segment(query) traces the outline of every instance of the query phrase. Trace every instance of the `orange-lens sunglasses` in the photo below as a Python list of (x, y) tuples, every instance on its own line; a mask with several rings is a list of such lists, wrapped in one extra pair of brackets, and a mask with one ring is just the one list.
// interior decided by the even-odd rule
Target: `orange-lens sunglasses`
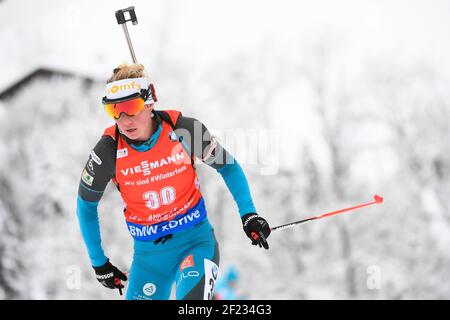
[(104, 105), (106, 111), (109, 116), (117, 120), (123, 112), (124, 113), (130, 116), (134, 116), (144, 109), (145, 101), (140, 97), (121, 102), (113, 103), (108, 103)]

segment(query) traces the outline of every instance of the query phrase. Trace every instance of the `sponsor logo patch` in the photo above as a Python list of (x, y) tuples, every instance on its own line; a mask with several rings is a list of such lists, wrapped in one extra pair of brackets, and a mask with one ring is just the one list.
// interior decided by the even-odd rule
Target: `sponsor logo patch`
[(106, 93), (111, 94), (115, 94), (119, 92), (124, 91), (128, 92), (133, 90), (138, 92), (141, 88), (141, 84), (138, 82), (132, 81), (130, 84), (129, 81), (131, 81), (127, 79), (123, 79), (127, 81), (116, 81), (113, 85), (112, 83), (107, 85)]
[[(133, 216), (128, 217), (126, 222), (131, 236), (137, 240), (151, 241), (168, 234), (172, 234), (186, 229), (199, 223), (205, 219), (207, 214), (203, 198), (200, 198), (197, 204), (190, 208), (192, 202), (191, 198), (184, 206), (179, 208), (175, 211), (156, 215), (150, 215), (145, 221), (152, 221), (154, 224), (145, 225), (137, 223), (131, 222), (131, 220), (138, 221), (137, 217)], [(185, 213), (181, 214), (179, 213), (187, 209)]]
[(218, 275), (218, 266), (214, 264), (212, 267), (212, 274), (213, 278), (217, 279)]
[(94, 180), (94, 178), (88, 173), (86, 169), (84, 169), (82, 175), (82, 181), (86, 184), (90, 186), (92, 186), (92, 184)]
[(195, 265), (194, 262), (193, 255), (189, 255), (182, 261), (180, 267), (180, 271), (182, 271), (187, 268), (192, 267)]
[(180, 276), (177, 282), (177, 286), (185, 279), (192, 277), (196, 277), (195, 278), (200, 276), (200, 273), (198, 271), (192, 270), (186, 273), (184, 272), (181, 272)]
[(93, 175), (95, 175), (93, 164), (93, 160), (91, 158), (88, 162), (88, 168), (87, 168), (89, 173)]
[(92, 160), (99, 165), (103, 164), (102, 163), (101, 159), (98, 157), (94, 151), (93, 149), (90, 154)]
[[(145, 176), (151, 174), (151, 170), (159, 168), (168, 165), (172, 163), (177, 164), (182, 164), (185, 159), (185, 155), (182, 151), (177, 154), (174, 154), (156, 161), (150, 162), (146, 160), (142, 161), (139, 165), (127, 168), (121, 170), (121, 174), (125, 176), (141, 173)], [(121, 149), (117, 151), (117, 158), (122, 158), (128, 155), (127, 149)], [(123, 151), (121, 150), (125, 150), (125, 155), (119, 155), (119, 151)]]
[(128, 156), (128, 149), (126, 148), (122, 149), (118, 149), (117, 151), (117, 155), (116, 157), (117, 159), (122, 158)]
[(152, 283), (146, 283), (143, 287), (143, 293), (147, 296), (151, 296), (155, 294), (156, 292), (156, 285)]

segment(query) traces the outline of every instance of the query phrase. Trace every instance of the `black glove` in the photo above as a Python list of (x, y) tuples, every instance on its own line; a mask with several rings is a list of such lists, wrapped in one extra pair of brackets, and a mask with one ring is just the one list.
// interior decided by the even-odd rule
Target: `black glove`
[(243, 216), (242, 219), (243, 227), (244, 231), (248, 237), (252, 240), (252, 245), (259, 245), (259, 247), (263, 246), (266, 249), (270, 249), (266, 239), (271, 234), (271, 230), (267, 221), (256, 213), (250, 213)]
[(127, 281), (127, 276), (123, 273), (117, 268), (108, 261), (105, 264), (99, 267), (93, 267), (95, 271), (97, 280), (104, 286), (111, 289), (119, 289), (120, 296), (122, 294), (122, 288), (124, 288), (123, 284), (122, 284), (120, 280)]

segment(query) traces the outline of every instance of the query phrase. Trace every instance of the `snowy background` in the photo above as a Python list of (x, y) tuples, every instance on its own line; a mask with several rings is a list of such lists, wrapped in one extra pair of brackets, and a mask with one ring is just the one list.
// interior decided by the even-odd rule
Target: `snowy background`
[[(117, 9), (135, 5), (139, 24), (129, 28), (139, 62), (145, 65), (160, 97), (156, 109), (177, 109), (204, 122), (242, 164), (247, 175), (258, 212), (273, 226), (373, 200), (374, 193), (385, 197), (385, 203), (271, 234), (269, 252), (250, 245), (242, 230), (235, 203), (218, 173), (202, 164), (198, 169), (210, 218), (220, 243), (222, 271), (233, 264), (240, 272), (239, 292), (251, 299), (450, 299), (450, 140), (450, 2), (446, 0), (418, 1), (358, 0), (324, 1), (246, 0), (58, 1), (4, 0), (0, 2), (0, 94), (17, 84), (13, 94), (0, 98), (0, 299), (119, 299), (118, 292), (103, 288), (95, 279), (79, 230), (75, 209), (79, 176), (91, 150), (105, 127), (111, 124), (100, 104), (105, 81), (115, 66), (130, 59), (124, 36), (113, 15)], [(132, 243), (123, 220), (120, 195), (110, 185), (99, 207), (104, 249), (114, 264), (126, 270), (131, 262)], [(56, 71), (54, 77), (42, 77), (23, 82), (33, 71), (42, 68)], [(58, 72), (69, 73), (69, 77), (58, 76)]]

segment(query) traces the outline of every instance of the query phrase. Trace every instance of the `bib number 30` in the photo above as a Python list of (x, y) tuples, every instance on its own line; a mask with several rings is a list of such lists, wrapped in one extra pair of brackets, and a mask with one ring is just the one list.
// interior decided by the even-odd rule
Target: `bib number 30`
[(158, 209), (159, 208), (163, 205), (168, 205), (174, 202), (176, 197), (176, 195), (175, 188), (171, 186), (168, 186), (163, 188), (159, 191), (159, 193), (156, 191), (149, 191), (144, 193), (143, 196), (144, 201), (145, 199), (145, 204), (149, 209), (154, 210)]

